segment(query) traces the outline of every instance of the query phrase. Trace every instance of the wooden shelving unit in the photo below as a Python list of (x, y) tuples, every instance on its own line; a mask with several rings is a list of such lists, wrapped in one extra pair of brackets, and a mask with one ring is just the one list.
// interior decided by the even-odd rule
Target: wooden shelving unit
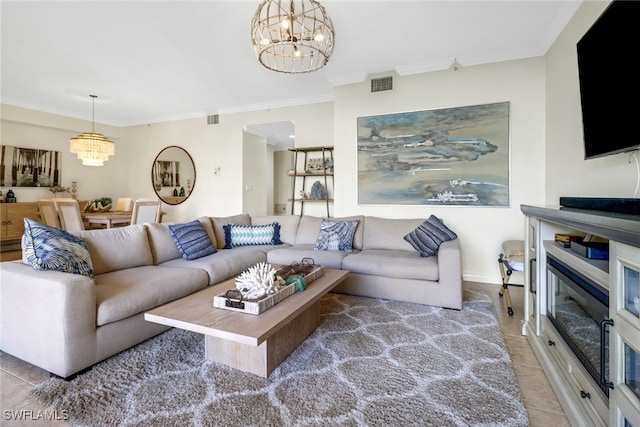
[[(326, 206), (327, 217), (330, 217), (330, 205), (333, 201), (329, 194), (331, 183), (331, 191), (333, 186), (333, 147), (322, 146), (318, 147), (289, 148), (294, 153), (293, 166), (292, 170), (287, 173), (292, 177), (293, 181), (291, 198), (289, 200), (291, 203), (291, 214), (296, 214), (296, 206), (300, 206), (300, 215), (302, 216), (304, 212), (304, 205), (307, 203), (324, 203)], [(324, 183), (324, 187), (326, 191), (326, 197), (321, 199), (315, 199), (296, 196), (297, 193), (307, 191), (307, 177), (320, 178)], [(309, 156), (309, 153), (320, 153), (320, 156)], [(302, 170), (300, 170), (299, 161), (302, 160)]]

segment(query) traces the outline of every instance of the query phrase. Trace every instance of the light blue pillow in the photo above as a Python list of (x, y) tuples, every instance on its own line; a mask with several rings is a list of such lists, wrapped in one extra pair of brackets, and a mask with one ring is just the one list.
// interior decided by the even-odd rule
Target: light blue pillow
[(86, 241), (63, 230), (45, 225), (27, 218), (24, 218), (24, 253), (26, 261), (36, 270), (51, 270), (94, 277), (94, 272), (88, 245)]
[(347, 252), (352, 252), (353, 239), (359, 220), (337, 221), (327, 219), (323, 219), (314, 250), (320, 251), (323, 250), (335, 250)]
[(457, 235), (447, 227), (435, 216), (431, 215), (428, 219), (403, 238), (408, 242), (419, 252), (420, 256), (425, 257), (436, 255), (442, 242), (456, 239)]
[(225, 249), (229, 249), (241, 246), (264, 245), (278, 245), (282, 244), (280, 237), (280, 224), (276, 222), (263, 225), (244, 225), (231, 223), (223, 226), (225, 234)]
[(197, 219), (188, 223), (180, 224), (172, 224), (168, 226), (178, 249), (184, 259), (193, 260), (215, 253), (216, 251), (209, 236), (203, 226)]

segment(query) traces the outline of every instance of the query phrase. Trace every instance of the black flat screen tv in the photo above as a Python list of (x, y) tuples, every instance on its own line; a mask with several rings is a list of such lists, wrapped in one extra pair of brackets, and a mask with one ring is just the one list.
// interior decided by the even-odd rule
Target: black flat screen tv
[(635, 64), (640, 46), (640, 1), (614, 0), (588, 30), (577, 44), (577, 53), (585, 155), (585, 159), (589, 159), (640, 149), (640, 72)]

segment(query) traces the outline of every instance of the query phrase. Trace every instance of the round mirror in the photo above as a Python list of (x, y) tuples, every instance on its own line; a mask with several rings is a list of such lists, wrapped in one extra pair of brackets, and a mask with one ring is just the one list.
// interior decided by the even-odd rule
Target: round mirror
[(176, 205), (185, 201), (189, 196), (193, 190), (196, 177), (194, 161), (187, 151), (180, 147), (176, 146), (168, 146), (161, 151), (156, 157), (153, 164), (151, 174), (152, 184), (157, 195), (163, 202), (172, 205)]

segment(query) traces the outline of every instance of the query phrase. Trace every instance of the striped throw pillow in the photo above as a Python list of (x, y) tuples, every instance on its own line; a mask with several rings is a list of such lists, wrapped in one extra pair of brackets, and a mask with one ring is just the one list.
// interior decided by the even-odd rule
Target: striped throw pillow
[(431, 215), (427, 220), (410, 233), (404, 236), (404, 240), (408, 242), (419, 252), (420, 256), (425, 257), (436, 255), (442, 242), (456, 239), (457, 235), (447, 227), (435, 216)]
[(94, 277), (94, 271), (87, 242), (83, 239), (73, 235), (64, 230), (56, 228), (25, 218), (24, 223), (24, 253), (26, 261), (36, 270), (51, 270)]
[(184, 259), (193, 260), (215, 253), (216, 251), (209, 236), (203, 226), (197, 219), (188, 223), (180, 224), (172, 224), (168, 226), (178, 249)]
[(225, 234), (225, 249), (229, 249), (241, 246), (264, 245), (278, 245), (282, 244), (280, 237), (280, 224), (276, 222), (263, 225), (252, 225), (228, 224), (223, 226)]

